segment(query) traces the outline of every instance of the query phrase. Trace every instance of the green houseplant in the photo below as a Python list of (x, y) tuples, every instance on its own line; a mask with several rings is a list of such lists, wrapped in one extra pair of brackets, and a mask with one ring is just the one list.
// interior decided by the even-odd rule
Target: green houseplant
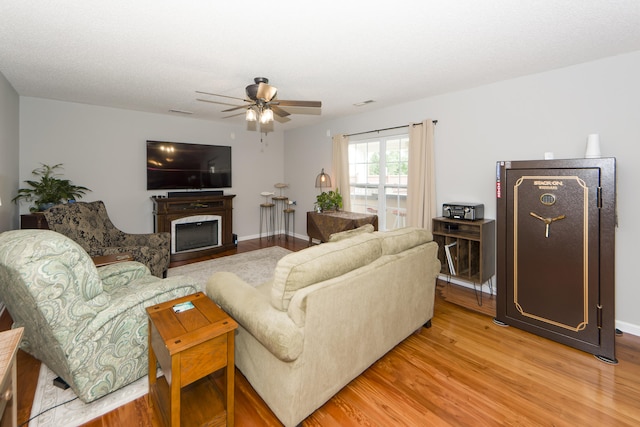
[(338, 190), (334, 191), (332, 190), (328, 192), (323, 192), (316, 197), (316, 201), (315, 205), (321, 212), (332, 210), (339, 210), (343, 205), (342, 197)]
[(18, 195), (11, 200), (16, 203), (23, 199), (30, 202), (32, 201), (36, 204), (29, 209), (33, 212), (42, 211), (54, 205), (71, 200), (80, 199), (86, 192), (91, 190), (85, 187), (72, 184), (70, 180), (59, 178), (57, 170), (62, 169), (62, 164), (58, 164), (51, 166), (42, 163), (42, 166), (33, 170), (32, 174), (40, 178), (37, 180), (24, 180), (31, 188), (23, 188), (18, 190)]

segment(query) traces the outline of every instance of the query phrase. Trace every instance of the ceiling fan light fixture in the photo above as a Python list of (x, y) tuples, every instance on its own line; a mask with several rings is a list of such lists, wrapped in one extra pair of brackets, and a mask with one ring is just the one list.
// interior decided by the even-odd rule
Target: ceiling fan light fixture
[(265, 124), (272, 122), (274, 119), (273, 111), (269, 108), (265, 108), (262, 112), (260, 116), (260, 123)]
[(257, 119), (257, 115), (256, 111), (252, 108), (248, 108), (246, 111), (245, 116), (246, 121), (253, 122), (255, 122)]

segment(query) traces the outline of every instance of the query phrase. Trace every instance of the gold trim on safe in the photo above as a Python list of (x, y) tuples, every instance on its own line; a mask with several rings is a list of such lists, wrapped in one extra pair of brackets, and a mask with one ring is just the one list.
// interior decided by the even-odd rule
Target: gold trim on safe
[[(514, 185), (514, 245), (514, 304), (521, 315), (531, 318), (573, 331), (578, 332), (585, 329), (588, 324), (588, 188), (583, 180), (576, 176), (523, 176), (518, 179)], [(518, 302), (518, 220), (518, 188), (524, 180), (532, 180), (532, 179), (544, 181), (563, 181), (575, 179), (579, 185), (583, 188), (583, 248), (583, 321), (576, 326), (567, 325), (529, 313), (526, 313)], [(548, 190), (550, 188), (543, 188)]]

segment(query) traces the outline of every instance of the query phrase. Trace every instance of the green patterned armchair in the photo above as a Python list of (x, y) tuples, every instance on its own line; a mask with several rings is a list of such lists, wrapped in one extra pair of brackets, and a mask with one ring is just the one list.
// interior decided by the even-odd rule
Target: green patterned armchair
[(145, 308), (166, 301), (198, 292), (198, 285), (184, 275), (161, 280), (151, 274), (146, 266), (134, 261), (118, 263), (96, 268), (91, 259), (81, 246), (61, 234), (48, 230), (15, 230), (0, 233), (0, 298), (5, 304), (14, 322), (14, 327), (25, 327), (21, 348), (40, 360), (67, 382), (82, 401), (91, 402), (140, 378), (148, 373), (148, 319)]
[(126, 233), (116, 228), (108, 216), (104, 203), (100, 201), (80, 202), (57, 205), (45, 211), (44, 214), (50, 229), (65, 235), (80, 244), (91, 257), (124, 253), (132, 253), (133, 259), (148, 266), (152, 274), (158, 277), (164, 277), (170, 261), (170, 233), (157, 233), (135, 234)]

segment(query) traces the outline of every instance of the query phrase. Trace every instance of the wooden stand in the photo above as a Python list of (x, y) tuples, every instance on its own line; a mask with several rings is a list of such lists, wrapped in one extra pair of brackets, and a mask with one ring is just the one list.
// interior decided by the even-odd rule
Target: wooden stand
[(217, 215), (222, 217), (222, 239), (221, 246), (203, 250), (172, 254), (170, 258), (171, 262), (198, 258), (231, 249), (235, 247), (233, 239), (233, 220), (232, 213), (233, 209), (232, 202), (235, 195), (201, 196), (194, 192), (194, 196), (165, 198), (159, 197), (151, 197), (154, 204), (154, 232), (171, 232), (171, 224), (173, 220), (196, 215)]
[[(482, 284), (488, 281), (495, 273), (495, 221), (490, 219), (478, 220), (474, 221), (453, 219), (440, 217), (433, 219), (433, 231), (434, 239), (439, 245), (438, 257), (442, 266), (441, 274), (449, 275), (469, 282)], [(445, 246), (456, 243), (450, 249), (452, 255), (455, 272), (450, 270), (446, 254)]]
[[(203, 293), (198, 293), (147, 308), (149, 319), (149, 405), (164, 423), (173, 427), (179, 426), (206, 425), (234, 425), (234, 332), (238, 324)], [(226, 390), (220, 393), (210, 374), (222, 369), (226, 370)], [(179, 303), (191, 303), (194, 307), (179, 311), (173, 309)], [(164, 376), (156, 379), (156, 363), (161, 365)]]
[[(495, 311), (495, 301), (492, 295), (486, 302), (482, 291), (482, 285), (491, 279), (495, 272), (495, 221), (490, 219), (471, 221), (440, 217), (433, 219), (433, 230), (434, 240), (439, 244), (438, 257), (441, 263), (441, 274), (460, 279), (473, 284), (473, 289), (469, 289), (449, 283), (444, 284), (438, 288), (443, 299), (476, 311), (494, 315)], [(454, 271), (450, 268), (446, 249), (448, 245)], [(479, 291), (474, 285), (480, 284)], [(468, 304), (474, 299), (475, 303)], [(487, 302), (488, 307), (484, 307)]]

